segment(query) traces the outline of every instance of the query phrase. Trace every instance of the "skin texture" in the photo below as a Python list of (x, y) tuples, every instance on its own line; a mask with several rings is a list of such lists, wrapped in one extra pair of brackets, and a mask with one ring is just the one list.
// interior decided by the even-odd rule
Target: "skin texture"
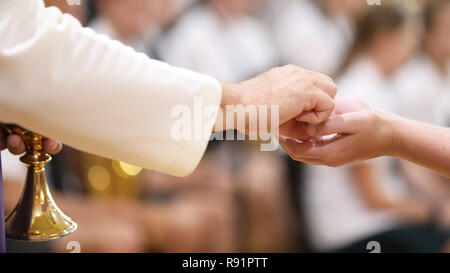
[(305, 128), (309, 136), (314, 139), (307, 141), (302, 141), (284, 136), (280, 136), (280, 143), (289, 155), (295, 160), (316, 165), (324, 165), (336, 167), (381, 156), (393, 156), (401, 158), (436, 171), (450, 178), (450, 129), (426, 124), (409, 120), (375, 109), (360, 101), (343, 98), (336, 98), (336, 108), (334, 117), (319, 125), (309, 125)]
[[(329, 118), (334, 109), (334, 98), (337, 92), (337, 88), (331, 78), (319, 73), (303, 69), (293, 65), (286, 65), (288, 66), (279, 67), (272, 69), (267, 72), (246, 81), (235, 84), (226, 83), (222, 83), (223, 95), (221, 108), (224, 115), (226, 115), (226, 105), (241, 105), (245, 107), (252, 105), (259, 106), (263, 105), (270, 109), (270, 106), (279, 106), (279, 122), (281, 134), (288, 135), (292, 137), (296, 136), (289, 133), (298, 133), (298, 130), (292, 130), (291, 127), (299, 126), (303, 126), (302, 122), (313, 124), (319, 124)], [(240, 129), (235, 126), (230, 127), (228, 123), (227, 126), (220, 127), (227, 129)], [(244, 133), (248, 133), (249, 121), (247, 119)], [(218, 117), (218, 122), (225, 120), (225, 117)], [(268, 128), (271, 128), (270, 119), (268, 117)]]

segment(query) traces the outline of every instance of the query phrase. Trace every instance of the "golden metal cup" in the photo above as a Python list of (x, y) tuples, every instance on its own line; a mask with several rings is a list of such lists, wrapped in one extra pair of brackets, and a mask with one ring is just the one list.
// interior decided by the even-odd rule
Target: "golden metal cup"
[(45, 172), (45, 164), (51, 161), (51, 156), (43, 151), (43, 137), (35, 133), (23, 129), (15, 125), (1, 125), (10, 134), (16, 134), (20, 136), (24, 142), (26, 147), (26, 154), (19, 159), (27, 165), (27, 176), (22, 194), (14, 210), (7, 216), (5, 225), (7, 238), (28, 241), (44, 241), (59, 238), (74, 232), (77, 228), (77, 224), (60, 210), (54, 201), (48, 187)]

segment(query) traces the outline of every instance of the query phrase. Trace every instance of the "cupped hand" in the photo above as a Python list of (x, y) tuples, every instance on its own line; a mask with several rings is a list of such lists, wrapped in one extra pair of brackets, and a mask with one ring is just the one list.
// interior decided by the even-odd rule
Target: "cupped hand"
[(288, 154), (295, 160), (316, 165), (325, 165), (335, 167), (344, 165), (353, 162), (365, 160), (384, 155), (388, 155), (392, 153), (392, 129), (389, 125), (388, 121), (392, 115), (373, 108), (363, 102), (342, 97), (338, 97), (335, 102), (337, 107), (330, 119), (318, 125), (305, 125), (297, 131), (304, 141), (290, 137), (280, 135), (279, 142)]

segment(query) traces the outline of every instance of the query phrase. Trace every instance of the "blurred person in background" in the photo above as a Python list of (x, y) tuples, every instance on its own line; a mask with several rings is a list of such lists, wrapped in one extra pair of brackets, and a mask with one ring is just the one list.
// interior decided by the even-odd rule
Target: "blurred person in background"
[[(208, 0), (199, 2), (181, 16), (158, 44), (158, 54), (163, 61), (210, 75), (224, 80), (238, 81), (252, 75), (265, 71), (277, 63), (276, 52), (268, 31), (256, 14), (265, 2), (261, 0), (242, 1), (238, 0)], [(258, 148), (243, 141), (227, 141), (220, 143), (213, 143), (221, 152), (219, 157), (213, 160), (219, 160), (221, 168), (232, 173), (230, 184), (234, 200), (237, 238), (236, 246), (240, 251), (261, 252), (279, 252), (292, 250), (293, 234), (290, 223), (293, 219), (285, 183), (285, 166), (277, 154), (267, 154), (259, 152)], [(200, 184), (208, 184), (213, 181), (205, 180)]]
[(152, 58), (160, 59), (154, 48), (155, 44), (164, 33), (184, 10), (191, 5), (194, 0), (112, 0), (93, 0), (93, 7), (97, 14), (90, 23), (89, 26), (98, 32), (105, 34), (114, 39), (116, 39), (132, 47), (136, 50), (147, 54)]
[[(143, 214), (142, 218), (151, 247), (152, 251), (175, 252), (226, 252), (235, 251), (232, 207), (233, 203), (230, 176), (227, 169), (221, 166), (214, 156), (206, 156), (193, 174), (186, 178), (176, 178), (144, 170), (138, 175), (137, 182), (141, 184), (138, 196), (144, 197), (144, 202), (152, 206), (152, 210)], [(98, 16), (90, 26), (97, 31), (102, 32), (118, 39), (140, 51), (148, 54), (154, 58), (159, 58), (154, 47), (158, 40), (170, 26), (175, 17), (189, 2), (177, 0), (121, 0), (119, 5), (113, 1), (97, 0)], [(121, 184), (132, 187), (129, 179)], [(113, 175), (115, 170), (107, 167)], [(92, 166), (88, 165), (85, 172)]]
[(412, 60), (405, 65), (399, 72), (395, 80), (395, 88), (397, 88), (399, 95), (401, 114), (409, 118), (428, 123), (444, 126), (449, 126), (449, 121), (448, 112), (449, 106), (447, 102), (450, 95), (450, 30), (448, 26), (450, 22), (450, 0), (430, 0), (426, 6), (423, 13), (424, 28), (425, 32), (423, 41), (422, 50), (417, 53)]
[(278, 6), (272, 9), (273, 27), (281, 62), (282, 63), (299, 65), (325, 73), (329, 75), (334, 75), (345, 57), (354, 39), (354, 21), (358, 15), (362, 13), (367, 6), (366, 1), (354, 0), (343, 0), (339, 1), (331, 0), (284, 0), (271, 4)]
[[(339, 1), (331, 0), (280, 0), (276, 1), (268, 1), (263, 15), (270, 27), (273, 39), (277, 49), (277, 55), (281, 64), (300, 64), (331, 75), (335, 75), (353, 42), (354, 36), (355, 20), (367, 7), (367, 2), (358, 0), (343, 0)], [(306, 227), (302, 197), (295, 194), (303, 189), (305, 174), (305, 165), (286, 158), (289, 172), (289, 188), (297, 213), (300, 230)], [(299, 246), (308, 241), (305, 233), (301, 233)]]
[[(229, 252), (235, 250), (234, 245), (232, 213), (231, 183), (226, 168), (221, 167), (212, 156), (206, 156), (193, 174), (186, 178), (176, 178), (145, 170), (139, 171), (134, 175), (128, 175), (120, 168), (125, 165), (136, 168), (123, 162), (117, 162), (100, 158), (90, 155), (83, 155), (83, 167), (79, 175), (87, 182), (91, 193), (101, 197), (119, 197), (124, 195), (130, 199), (138, 200), (135, 205), (138, 212), (129, 222), (140, 223), (145, 231), (140, 235), (148, 241), (146, 251), (175, 252)], [(170, 27), (171, 22), (189, 2), (177, 0), (122, 0), (118, 1), (96, 0), (94, 6), (97, 12), (97, 16), (90, 25), (94, 30), (119, 40), (130, 46), (155, 58), (159, 58), (153, 47), (163, 33), (164, 28)], [(87, 174), (93, 168), (102, 168), (110, 177), (108, 186), (100, 189), (95, 187)]]
[(300, 248), (298, 244), (300, 233), (292, 199), (289, 190), (287, 183), (288, 176), (287, 167), (281, 157), (268, 152), (259, 152), (257, 146), (248, 144), (244, 159), (247, 164), (242, 164), (236, 178), (236, 191), (241, 210), (239, 221), (241, 233), (240, 241), (241, 250), (248, 252), (298, 252)]
[[(230, 170), (221, 160), (220, 155), (221, 151), (214, 147), (210, 147), (205, 157), (193, 174), (185, 178), (178, 178), (150, 171), (144, 171), (143, 178), (145, 199), (147, 203), (158, 206), (171, 213), (170, 217), (163, 216), (161, 220), (168, 219), (155, 224), (159, 227), (164, 226), (164, 228), (157, 228), (159, 232), (149, 239), (160, 242), (157, 250), (165, 252), (233, 252), (238, 251), (236, 237), (235, 225), (234, 200), (232, 185), (232, 175)], [(149, 215), (150, 220), (146, 225), (152, 234), (155, 225), (152, 220), (153, 216)]]
[(171, 1), (157, 0), (95, 0), (94, 5), (97, 15), (90, 24), (89, 26), (98, 32), (106, 35), (114, 39), (120, 40), (123, 43), (132, 47), (139, 52), (149, 53), (153, 42), (158, 35), (159, 27), (165, 15), (169, 15)]
[[(431, 124), (443, 126), (450, 126), (450, 0), (429, 0), (425, 6), (423, 19), (425, 33), (422, 48), (416, 55), (398, 74), (395, 80), (394, 89), (398, 92), (399, 114), (408, 118)], [(406, 161), (401, 161), (402, 169), (407, 179), (415, 188), (416, 194), (428, 202), (433, 208), (433, 213), (437, 221), (445, 227), (450, 229), (450, 191), (449, 180), (429, 170)]]
[[(365, 252), (367, 243), (371, 241), (380, 242), (383, 252), (438, 252), (442, 249), (447, 239), (445, 233), (427, 226), (427, 222), (430, 218), (430, 209), (427, 203), (412, 197), (406, 184), (396, 173), (394, 159), (385, 157), (334, 169), (326, 167), (309, 166), (307, 183), (303, 193), (306, 204), (307, 223), (311, 237), (310, 243), (315, 251), (357, 252)], [(343, 65), (338, 83), (341, 95), (365, 101), (379, 108), (398, 113), (395, 92), (391, 88), (391, 78), (400, 67), (410, 58), (418, 44), (418, 24), (395, 6), (372, 7), (358, 22), (354, 45)]]
[(274, 66), (277, 62), (274, 49), (268, 32), (260, 22), (251, 15), (262, 5), (262, 0), (251, 0), (247, 1), (235, 0), (208, 0), (200, 2), (185, 13), (177, 22), (160, 43), (158, 47), (161, 58), (168, 63), (210, 75), (222, 80), (233, 81), (238, 81)]

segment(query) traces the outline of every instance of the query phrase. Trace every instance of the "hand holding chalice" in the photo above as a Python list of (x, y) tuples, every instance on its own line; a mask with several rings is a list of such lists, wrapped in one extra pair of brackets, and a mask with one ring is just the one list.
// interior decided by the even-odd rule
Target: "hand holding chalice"
[(45, 173), (45, 164), (51, 160), (51, 156), (44, 151), (44, 144), (42, 136), (24, 129), (16, 125), (8, 124), (0, 124), (1, 128), (10, 134), (14, 134), (19, 136), (24, 142), (26, 153), (19, 159), (27, 165), (27, 174), (24, 189), (18, 203), (14, 209), (6, 218), (6, 237), (13, 239), (32, 241), (44, 241), (58, 238), (68, 234), (76, 230), (77, 224), (60, 210), (55, 203), (52, 197), (47, 184)]

